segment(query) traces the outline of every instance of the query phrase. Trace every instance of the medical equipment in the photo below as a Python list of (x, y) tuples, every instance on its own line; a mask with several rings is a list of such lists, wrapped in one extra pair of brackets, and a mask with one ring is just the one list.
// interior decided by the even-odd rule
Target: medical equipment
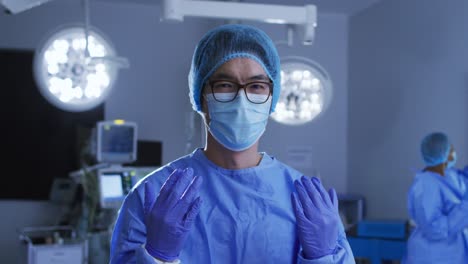
[(406, 239), (408, 232), (409, 234), (408, 222), (405, 220), (360, 220), (357, 226), (357, 236), (362, 237), (369, 237), (389, 239)]
[(272, 119), (280, 123), (288, 125), (301, 125), (316, 119), (327, 109), (330, 104), (333, 92), (333, 87), (330, 75), (321, 65), (316, 62), (306, 58), (297, 56), (286, 56), (281, 58), (281, 73), (282, 85), (281, 92), (275, 112), (271, 114)]
[(113, 166), (97, 170), (99, 197), (100, 205), (102, 208), (119, 209), (123, 201), (134, 185), (144, 177), (153, 171), (157, 169), (157, 167), (134, 167)]
[(130, 191), (133, 186), (139, 179), (137, 179), (135, 169), (130, 167), (111, 166), (111, 167), (97, 170), (99, 197), (100, 204), (102, 208), (112, 208), (119, 209), (125, 197)]
[(392, 260), (399, 261), (403, 259), (406, 252), (406, 240), (394, 239), (367, 238), (348, 236), (348, 240), (354, 255), (356, 259), (356, 263), (361, 264), (359, 263), (381, 264), (383, 260), (388, 261)]
[(51, 189), (50, 188), (49, 199), (50, 201), (56, 204), (63, 205), (67, 206), (73, 203), (78, 189), (78, 185), (73, 179), (67, 178), (54, 178)]
[(51, 226), (49, 227), (26, 227), (21, 230), (19, 236), (21, 244), (21, 255), (24, 259), (19, 263), (36, 264), (64, 263), (71, 264), (88, 264), (88, 249), (87, 240), (76, 238), (76, 235), (71, 226)]
[(365, 199), (362, 195), (352, 194), (338, 194), (339, 204), (339, 210), (340, 214), (345, 230), (348, 231), (357, 226), (360, 221), (364, 219), (365, 215)]
[(97, 164), (101, 166), (94, 166), (90, 169), (86, 169), (71, 173), (71, 177), (83, 187), (85, 199), (81, 202), (82, 205), (76, 226), (77, 232), (80, 237), (86, 238), (88, 245), (88, 259), (90, 264), (109, 263), (109, 251), (111, 235), (110, 231), (113, 230), (116, 215), (126, 196), (137, 182), (153, 171), (158, 167), (129, 167), (118, 164)]
[(12, 14), (16, 14), (41, 5), (51, 1), (53, 0), (0, 0), (0, 5), (2, 5), (6, 8), (8, 12)]
[(89, 110), (98, 106), (108, 97), (116, 80), (119, 68), (129, 68), (128, 59), (118, 56), (114, 47), (108, 37), (90, 24), (90, 15), (89, 0), (82, 0), (84, 12), (84, 22), (79, 24), (63, 25), (49, 34), (36, 49), (34, 60), (34, 75), (40, 92), (50, 103), (59, 108), (68, 111), (77, 112)]
[(372, 264), (378, 264), (382, 263), (382, 260), (394, 260), (401, 261), (406, 253), (407, 239), (409, 235), (408, 221), (404, 220), (393, 219), (391, 220), (360, 220), (352, 234), (348, 231), (348, 240), (353, 251), (354, 256), (359, 260), (362, 259), (369, 259)]
[(406, 252), (406, 241), (409, 231), (405, 220), (371, 220), (365, 219), (366, 213), (366, 202), (364, 196), (357, 194), (339, 194), (339, 209), (340, 213), (350, 246), (356, 259), (356, 263), (366, 263), (377, 264), (382, 263), (382, 260), (401, 260)]
[(312, 45), (315, 33), (315, 28), (317, 24), (317, 11), (315, 5), (296, 6), (278, 5), (218, 1), (175, 0), (164, 0), (162, 5), (163, 9), (162, 16), (162, 20), (182, 22), (185, 16), (204, 17), (209, 18), (250, 20), (276, 24), (286, 24), (297, 31), (300, 27), (300, 33), (302, 33), (303, 41), (303, 45)]
[[(49, 33), (35, 51), (33, 66), (35, 80), (40, 92), (48, 102), (61, 109), (68, 111), (75, 112), (89, 110), (97, 106), (103, 102), (111, 92), (117, 76), (117, 66), (105, 60), (104, 57), (116, 57), (116, 52), (114, 46), (104, 34), (96, 28), (91, 28), (86, 32), (82, 25), (74, 24), (59, 27)], [(88, 41), (86, 41), (86, 33), (88, 37)]]
[(162, 141), (146, 140), (137, 140), (137, 159), (131, 163), (126, 165), (140, 168), (145, 167), (154, 167), (161, 166), (162, 162)]
[(116, 120), (102, 121), (96, 123), (95, 133), (90, 137), (91, 153), (99, 163), (70, 173), (70, 177), (74, 179), (78, 183), (84, 185), (86, 194), (98, 199), (100, 207), (106, 209), (118, 209), (124, 199), (136, 182), (158, 167), (141, 167), (123, 166), (123, 164), (131, 163), (137, 160), (137, 123), (117, 119)]
[(99, 163), (119, 164), (130, 163), (137, 159), (137, 123), (120, 120), (114, 120), (112, 121), (104, 121), (98, 122), (96, 128), (97, 137), (96, 146), (97, 144), (96, 158)]

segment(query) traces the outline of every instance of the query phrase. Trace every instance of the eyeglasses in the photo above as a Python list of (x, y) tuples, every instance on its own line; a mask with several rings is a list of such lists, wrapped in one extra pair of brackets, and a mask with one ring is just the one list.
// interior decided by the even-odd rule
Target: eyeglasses
[(223, 102), (228, 102), (232, 101), (238, 96), (239, 90), (243, 88), (246, 96), (249, 101), (256, 104), (262, 104), (266, 102), (269, 98), (271, 93), (272, 87), (272, 82), (261, 81), (257, 81), (251, 82), (245, 84), (241, 84), (230, 81), (224, 80), (214, 80), (208, 82), (209, 87), (210, 86), (212, 94), (216, 101)]

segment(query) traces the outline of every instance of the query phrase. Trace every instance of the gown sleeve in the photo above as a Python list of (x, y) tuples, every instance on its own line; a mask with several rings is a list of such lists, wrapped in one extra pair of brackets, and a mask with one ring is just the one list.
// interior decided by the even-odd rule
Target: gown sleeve
[(143, 264), (156, 264), (155, 260), (148, 254), (143, 246), (146, 241), (146, 228), (143, 220), (144, 218), (141, 198), (136, 188), (126, 197), (122, 206), (119, 210), (117, 219), (112, 233), (110, 255), (110, 264), (134, 263)]

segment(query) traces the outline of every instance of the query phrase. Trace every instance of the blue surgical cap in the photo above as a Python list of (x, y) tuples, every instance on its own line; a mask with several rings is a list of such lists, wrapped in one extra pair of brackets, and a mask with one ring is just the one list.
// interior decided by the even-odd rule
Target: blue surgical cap
[(281, 84), (280, 73), (280, 60), (275, 45), (266, 33), (255, 27), (247, 25), (233, 24), (225, 24), (211, 30), (204, 35), (196, 47), (192, 59), (191, 68), (188, 77), (188, 81), (190, 90), (189, 94), (193, 109), (199, 112), (201, 111), (201, 92), (205, 83), (212, 74), (224, 63), (232, 59), (242, 57), (253, 59), (261, 65), (273, 83), (272, 102), (271, 112), (273, 112), (279, 97)]
[(424, 137), (421, 144), (421, 150), (422, 156), (424, 161), (427, 166), (433, 166), (441, 164), (447, 161), (450, 151), (451, 145), (448, 138), (444, 133), (438, 132), (434, 132)]

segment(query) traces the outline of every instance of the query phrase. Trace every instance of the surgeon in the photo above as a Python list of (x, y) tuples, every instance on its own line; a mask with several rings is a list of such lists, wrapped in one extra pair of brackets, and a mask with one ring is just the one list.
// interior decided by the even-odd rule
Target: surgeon
[(166, 165), (147, 176), (135, 186), (122, 205), (112, 236), (111, 263), (184, 263), (188, 264), (299, 263), (355, 263), (339, 216), (337, 195), (333, 189), (326, 191), (318, 178), (307, 177), (266, 153), (258, 151), (259, 140), (265, 130), (269, 116), (275, 109), (281, 89), (279, 56), (273, 42), (263, 31), (248, 25), (228, 24), (214, 28), (204, 35), (195, 49), (188, 78), (190, 99), (194, 110), (201, 115), (207, 128), (206, 145)]
[(446, 167), (454, 165), (454, 149), (446, 134), (439, 132), (433, 132), (424, 137), (421, 143), (421, 149), (422, 157), (426, 165), (424, 169), (416, 173), (414, 180), (408, 194), (408, 203), (409, 215), (416, 225), (411, 234), (407, 244), (407, 253), (404, 263), (411, 264), (437, 263), (442, 264), (468, 264), (468, 194), (464, 177), (457, 173), (452, 173)]

